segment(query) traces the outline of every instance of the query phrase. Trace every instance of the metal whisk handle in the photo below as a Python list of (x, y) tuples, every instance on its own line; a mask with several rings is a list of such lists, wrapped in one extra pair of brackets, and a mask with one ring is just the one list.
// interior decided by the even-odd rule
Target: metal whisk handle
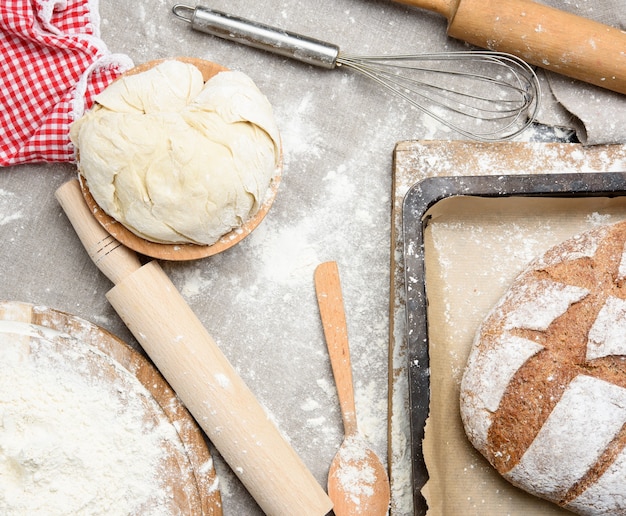
[(238, 17), (200, 6), (194, 7), (178, 4), (172, 8), (174, 15), (190, 23), (193, 29), (252, 47), (268, 51), (309, 64), (329, 69), (335, 68), (339, 51), (339, 47), (333, 44)]

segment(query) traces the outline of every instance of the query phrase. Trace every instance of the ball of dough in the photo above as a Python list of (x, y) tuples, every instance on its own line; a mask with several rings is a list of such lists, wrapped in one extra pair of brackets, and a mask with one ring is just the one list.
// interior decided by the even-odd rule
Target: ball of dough
[(212, 244), (225, 234), (242, 225), (257, 212), (265, 198), (280, 161), (280, 138), (269, 101), (244, 73), (232, 71), (220, 72), (205, 83), (200, 70), (193, 65), (176, 60), (167, 60), (144, 72), (120, 78), (96, 97), (94, 107), (71, 126), (71, 139), (78, 151), (80, 170), (94, 199), (103, 210), (138, 236), (158, 243), (179, 243)]

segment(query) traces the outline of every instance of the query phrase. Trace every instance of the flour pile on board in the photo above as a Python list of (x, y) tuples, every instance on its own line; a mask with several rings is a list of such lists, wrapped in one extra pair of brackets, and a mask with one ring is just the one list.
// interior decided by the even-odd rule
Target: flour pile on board
[(49, 342), (30, 336), (25, 343), (13, 340), (15, 336), (0, 332), (0, 360), (3, 370), (0, 380), (0, 514), (57, 515), (125, 515), (138, 513), (157, 516), (161, 514), (173, 496), (160, 478), (167, 457), (163, 442), (176, 443), (178, 438), (173, 427), (146, 420), (146, 407), (155, 402), (139, 382), (125, 379), (113, 382), (88, 372), (89, 353), (100, 353), (86, 345), (82, 351), (67, 349), (61, 355)]

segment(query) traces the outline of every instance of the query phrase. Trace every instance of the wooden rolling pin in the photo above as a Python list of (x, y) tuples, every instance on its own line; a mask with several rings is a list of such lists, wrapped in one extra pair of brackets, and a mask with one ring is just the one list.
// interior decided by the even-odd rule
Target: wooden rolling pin
[(116, 286), (105, 295), (146, 352), (253, 497), (266, 514), (280, 516), (319, 516), (327, 514), (332, 509), (332, 502), (295, 452), (271, 422), (265, 411), (225, 357), (170, 280), (155, 261), (142, 266), (135, 253), (112, 238), (95, 219), (85, 203), (77, 180), (72, 180), (56, 190), (56, 196), (92, 260)]
[(435, 12), (448, 19), (448, 35), (480, 47), (514, 54), (531, 64), (626, 95), (626, 33), (618, 29), (566, 12), (527, 0), (395, 0), (401, 3)]

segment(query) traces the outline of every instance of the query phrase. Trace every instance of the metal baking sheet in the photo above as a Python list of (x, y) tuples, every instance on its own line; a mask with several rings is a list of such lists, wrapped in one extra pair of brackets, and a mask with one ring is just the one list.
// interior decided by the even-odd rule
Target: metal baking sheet
[(402, 216), (404, 248), (406, 303), (406, 330), (409, 385), (410, 434), (411, 439), (414, 515), (426, 515), (427, 504), (421, 490), (429, 477), (424, 459), (423, 446), (425, 424), (429, 414), (430, 394), (428, 303), (426, 279), (424, 233), (430, 219), (428, 211), (441, 201), (459, 196), (498, 199), (510, 197), (563, 198), (620, 197), (626, 195), (626, 172), (578, 173), (523, 175), (432, 177), (422, 180), (409, 189), (404, 199)]

